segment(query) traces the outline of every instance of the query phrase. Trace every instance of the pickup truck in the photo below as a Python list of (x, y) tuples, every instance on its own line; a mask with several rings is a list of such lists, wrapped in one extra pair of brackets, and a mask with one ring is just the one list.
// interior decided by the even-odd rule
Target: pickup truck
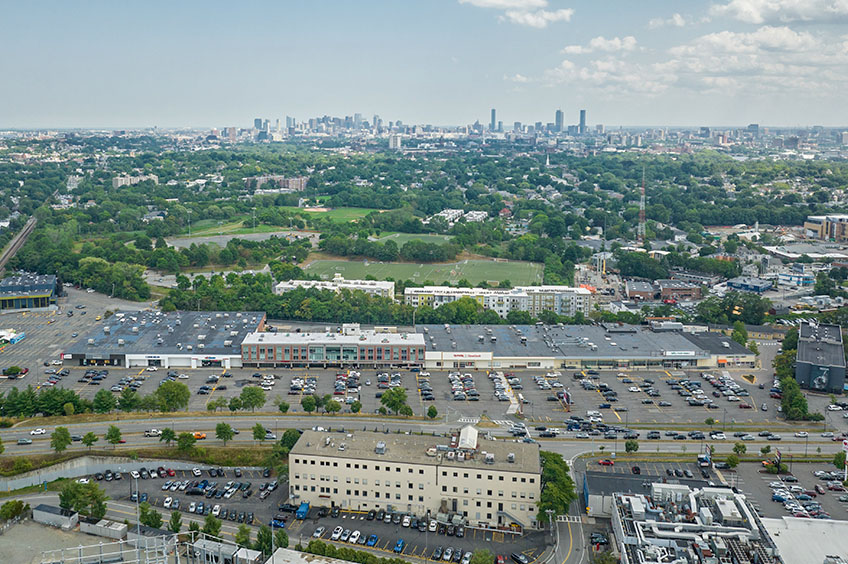
[(150, 429), (145, 431), (144, 434), (145, 437), (158, 437), (162, 435), (162, 431), (154, 428), (155, 429)]

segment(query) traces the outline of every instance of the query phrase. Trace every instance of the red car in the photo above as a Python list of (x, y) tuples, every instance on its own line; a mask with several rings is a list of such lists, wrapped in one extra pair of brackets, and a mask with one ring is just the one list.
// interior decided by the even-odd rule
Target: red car
[(498, 555), (495, 557), (494, 564), (506, 564), (505, 557), (502, 555)]
[(749, 404), (743, 402), (739, 404), (739, 408), (742, 409), (750, 409), (753, 407)]
[(827, 492), (825, 490), (820, 484), (816, 484), (814, 487), (815, 490), (818, 494), (823, 495)]
[(776, 392), (772, 392), (771, 394), (770, 392), (770, 398), (777, 399), (782, 399), (782, 395), (781, 394)]
[(598, 464), (604, 466), (614, 466), (614, 461), (613, 461), (609, 459), (602, 459), (598, 461)]
[(175, 476), (175, 472), (173, 469), (169, 468), (166, 471), (169, 477), (173, 477)]

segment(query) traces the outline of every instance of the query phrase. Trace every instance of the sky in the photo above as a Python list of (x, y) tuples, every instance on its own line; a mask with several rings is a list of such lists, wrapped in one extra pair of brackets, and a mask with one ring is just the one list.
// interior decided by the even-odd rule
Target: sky
[(753, 123), (774, 126), (848, 126), (848, 0), (300, 0), (182, 1), (46, 0), (35, 2), (4, 2), (0, 27), (0, 128), (250, 127), (254, 117), (268, 118), (361, 115), (411, 123), (457, 125), (489, 121), (491, 107), (508, 130), (514, 122), (553, 122), (556, 109), (564, 110), (566, 124), (577, 123), (579, 109), (586, 109), (590, 126), (738, 126)]

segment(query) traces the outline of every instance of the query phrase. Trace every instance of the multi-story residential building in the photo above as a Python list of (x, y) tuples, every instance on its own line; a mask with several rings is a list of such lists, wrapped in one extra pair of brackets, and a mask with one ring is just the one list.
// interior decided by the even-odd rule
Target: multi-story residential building
[(843, 242), (848, 241), (848, 214), (832, 214), (834, 215), (808, 216), (803, 226), (805, 234), (809, 237), (825, 240), (833, 240), (837, 242)]
[(274, 292), (279, 295), (298, 288), (313, 288), (330, 290), (335, 292), (339, 292), (343, 289), (354, 291), (362, 291), (370, 295), (387, 298), (395, 300), (395, 282), (391, 281), (361, 280), (347, 280), (336, 272), (332, 281), (300, 280), (289, 280), (278, 283), (274, 288)]
[(495, 311), (500, 316), (505, 318), (510, 311), (526, 311), (535, 316), (544, 311), (550, 311), (562, 315), (573, 317), (579, 312), (585, 315), (589, 314), (591, 306), (591, 293), (588, 289), (554, 285), (545, 286), (524, 286), (511, 289), (461, 288), (439, 286), (428, 286), (417, 288), (406, 288), (404, 292), (405, 303), (417, 307), (425, 306), (436, 308), (446, 303), (451, 303), (464, 297), (468, 297), (478, 302), (483, 308)]
[(134, 185), (144, 181), (151, 180), (153, 183), (159, 185), (158, 176), (154, 174), (148, 174), (146, 175), (131, 176), (127, 175), (118, 176), (112, 179), (113, 188), (118, 188), (120, 187)]
[(469, 425), (451, 436), (399, 435), (360, 431), (342, 434), (305, 430), (289, 455), (289, 473), (290, 495), (297, 501), (366, 511), (380, 509), (424, 515), (455, 514), (465, 518), (466, 523), (477, 526), (508, 526), (514, 524), (522, 528), (536, 528), (541, 486), (541, 472), (538, 444), (479, 440), (477, 429)]
[(283, 191), (304, 191), (310, 178), (305, 176), (293, 177), (287, 177), (284, 175), (263, 175), (259, 176), (249, 177), (244, 178), (245, 185), (259, 190), (265, 184), (270, 184), (274, 185), (276, 189)]

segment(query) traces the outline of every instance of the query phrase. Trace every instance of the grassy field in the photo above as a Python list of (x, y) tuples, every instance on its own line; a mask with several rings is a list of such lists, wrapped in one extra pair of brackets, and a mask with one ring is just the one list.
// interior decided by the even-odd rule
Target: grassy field
[[(250, 214), (238, 216), (231, 221), (222, 222), (212, 219), (205, 219), (192, 223), (192, 237), (197, 237), (224, 234), (244, 234), (269, 232), (283, 230), (288, 226), (274, 226), (257, 224), (256, 228), (252, 228), (252, 218)], [(358, 220), (377, 210), (366, 208), (358, 208), (348, 207), (332, 209), (326, 212), (308, 211), (301, 208), (285, 206), (281, 208), (305, 217), (318, 216), (323, 216), (337, 222), (349, 222)], [(181, 236), (185, 236), (189, 233), (187, 227)]]
[(381, 236), (376, 239), (377, 242), (384, 243), (390, 240), (394, 241), (398, 247), (402, 247), (407, 242), (414, 240), (418, 240), (429, 243), (443, 244), (449, 242), (452, 237), (448, 235), (428, 234), (388, 233)]
[(428, 280), (438, 283), (448, 282), (455, 283), (464, 278), (474, 284), (504, 280), (508, 280), (514, 285), (528, 285), (542, 282), (543, 264), (516, 261), (504, 262), (495, 262), (491, 260), (467, 260), (454, 263), (421, 264), (409, 263), (384, 263), (367, 261), (315, 260), (304, 269), (311, 274), (317, 274), (325, 278), (331, 278), (336, 271), (347, 279), (363, 279), (367, 274), (379, 279), (390, 277), (396, 279), (411, 280), (419, 283)]
[(331, 209), (325, 212), (311, 211), (304, 210), (303, 208), (291, 207), (282, 207), (282, 209), (304, 216), (315, 216), (326, 217), (337, 222), (349, 222), (356, 221), (364, 217), (370, 213), (380, 211), (376, 209), (347, 207)]

